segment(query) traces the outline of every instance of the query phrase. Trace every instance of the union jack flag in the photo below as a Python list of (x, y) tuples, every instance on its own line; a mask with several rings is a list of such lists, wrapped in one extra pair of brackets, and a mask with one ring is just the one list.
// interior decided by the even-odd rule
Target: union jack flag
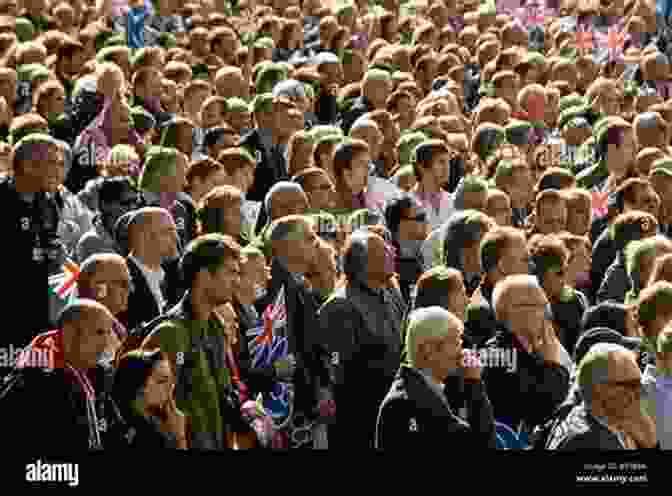
[(69, 301), (74, 298), (76, 294), (77, 284), (76, 284), (80, 274), (79, 266), (71, 261), (66, 261), (62, 267), (62, 272), (49, 278), (49, 285), (51, 292), (62, 300)]

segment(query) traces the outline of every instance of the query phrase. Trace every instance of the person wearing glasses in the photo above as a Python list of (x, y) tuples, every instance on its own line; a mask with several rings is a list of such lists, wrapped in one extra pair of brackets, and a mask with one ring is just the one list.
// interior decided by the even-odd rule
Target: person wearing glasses
[(649, 415), (643, 412), (640, 399), (642, 387), (641, 373), (632, 351), (622, 345), (611, 342), (599, 342), (590, 348), (579, 364), (577, 378), (582, 401), (555, 430), (547, 448), (551, 450), (572, 451), (584, 449), (615, 450), (653, 448), (657, 445), (655, 424)]
[(139, 206), (140, 202), (139, 194), (135, 190), (129, 177), (108, 177), (100, 179), (97, 195), (98, 212), (93, 221), (93, 227), (81, 236), (75, 249), (75, 257), (78, 262), (82, 262), (92, 255), (100, 253), (121, 253), (113, 234), (116, 221), (123, 215)]

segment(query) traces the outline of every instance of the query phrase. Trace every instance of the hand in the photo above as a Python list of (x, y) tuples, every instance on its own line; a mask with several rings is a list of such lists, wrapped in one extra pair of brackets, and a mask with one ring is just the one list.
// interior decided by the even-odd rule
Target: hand
[(467, 349), (462, 350), (462, 363), (464, 371), (464, 380), (480, 381), (482, 372), (482, 364), (478, 355), (478, 353), (473, 350)]

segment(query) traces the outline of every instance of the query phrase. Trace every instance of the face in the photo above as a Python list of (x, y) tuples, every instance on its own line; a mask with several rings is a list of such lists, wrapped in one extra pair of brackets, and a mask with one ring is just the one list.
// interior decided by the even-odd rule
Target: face
[(232, 181), (236, 187), (240, 189), (243, 192), (247, 192), (251, 187), (254, 181), (254, 168), (250, 166), (242, 167), (237, 169), (232, 178)]
[(573, 234), (581, 236), (585, 235), (591, 227), (592, 215), (591, 206), (589, 202), (581, 201), (576, 201), (568, 204), (567, 225), (567, 231)]
[(0, 81), (0, 96), (4, 97), (8, 103), (13, 104), (16, 100), (16, 92), (17, 82), (15, 78), (11, 77), (3, 77)]
[(176, 148), (183, 153), (189, 157), (191, 156), (193, 147), (193, 127), (190, 125), (182, 125), (178, 127), (176, 135)]
[(619, 94), (617, 90), (613, 89), (605, 92), (600, 98), (601, 112), (608, 116), (617, 116), (620, 114), (621, 110), (622, 99)]
[(416, 179), (415, 175), (408, 174), (410, 175), (405, 175), (400, 178), (398, 183), (400, 189), (407, 192), (411, 191), (415, 187), (417, 183), (417, 179)]
[(84, 311), (79, 321), (75, 324), (76, 328), (71, 330), (78, 334), (71, 351), (78, 359), (81, 364), (88, 368), (94, 368), (100, 355), (110, 349), (115, 336), (113, 330), (113, 322), (112, 317), (109, 312), (98, 309)]
[(382, 80), (375, 81), (368, 81), (364, 86), (364, 96), (373, 104), (375, 108), (384, 108), (387, 100), (390, 94), (391, 86), (390, 82)]
[(160, 410), (164, 408), (170, 400), (170, 396), (174, 382), (174, 378), (168, 360), (162, 360), (155, 365), (150, 376), (147, 379), (143, 393), (143, 401), (146, 407), (151, 410)]
[(512, 222), (512, 212), (510, 203), (507, 197), (500, 195), (488, 199), (486, 214), (490, 217), (494, 219), (499, 226), (511, 226)]
[(167, 215), (157, 215), (155, 221), (152, 232), (152, 237), (156, 247), (163, 258), (171, 258), (178, 255), (178, 235), (176, 225), (171, 216)]
[(545, 234), (556, 234), (565, 230), (567, 219), (567, 210), (564, 202), (550, 201), (540, 203), (537, 208), (537, 216), (538, 216), (536, 224), (540, 233)]
[(623, 140), (620, 146), (609, 144), (608, 146), (607, 159), (607, 164), (609, 171), (618, 174), (624, 173), (635, 161), (637, 149), (632, 131), (628, 129), (623, 132)]
[(242, 304), (252, 304), (257, 298), (257, 291), (267, 287), (267, 272), (264, 257), (251, 257), (245, 259), (241, 265), (240, 285), (237, 295), (238, 301)]
[(241, 269), (239, 259), (229, 259), (224, 261), (222, 265), (210, 276), (210, 288), (213, 297), (217, 305), (222, 305), (232, 300), (240, 285)]
[(235, 240), (240, 236), (242, 227), (241, 200), (228, 206), (227, 208), (221, 209), (223, 225), (222, 228), (222, 234), (231, 235)]
[(48, 192), (56, 192), (65, 179), (64, 157), (62, 152), (56, 146), (46, 146), (41, 145), (36, 146), (31, 158), (22, 163), (22, 175), (32, 179), (40, 190)]
[(526, 164), (522, 164), (513, 168), (507, 188), (510, 197), (513, 203), (518, 203), (519, 207), (521, 203), (525, 203), (530, 199), (532, 192), (532, 183), (533, 183), (531, 170)]
[(369, 149), (373, 160), (379, 159), (380, 153), (380, 149), (383, 142), (383, 136), (377, 128), (372, 126), (365, 127), (354, 130), (351, 135), (353, 139), (360, 139), (364, 141), (369, 145)]
[(111, 109), (111, 118), (112, 124), (117, 136), (126, 137), (126, 141), (128, 140), (127, 136), (131, 127), (130, 115), (129, 108), (119, 100), (116, 100)]
[(422, 210), (411, 208), (403, 212), (399, 227), (399, 238), (402, 243), (406, 241), (424, 241), (429, 234), (431, 227), (427, 220), (426, 215)]
[(370, 154), (365, 152), (355, 154), (352, 160), (350, 169), (343, 170), (343, 177), (346, 185), (353, 194), (361, 193), (366, 187), (368, 183), (369, 163), (371, 159)]
[(281, 103), (274, 106), (274, 121), (275, 123), (274, 132), (280, 136), (290, 136), (295, 132), (304, 128), (304, 116), (302, 111), (295, 105)]
[(113, 263), (101, 264), (100, 267), (90, 279), (88, 286), (92, 290), (94, 299), (108, 308), (113, 315), (118, 315), (127, 309), (128, 305), (128, 299), (131, 288), (131, 280), (129, 270), (125, 264)]
[(319, 245), (319, 238), (310, 224), (304, 222), (302, 232), (288, 241), (290, 243), (288, 257), (293, 266), (299, 271), (307, 274), (313, 266), (318, 255)]
[(65, 109), (65, 93), (63, 89), (59, 87), (51, 92), (48, 97), (45, 98), (44, 102), (44, 106), (42, 110), (45, 117), (54, 117), (59, 115), (63, 113)]
[(463, 280), (460, 277), (460, 281), (457, 287), (447, 295), (447, 309), (462, 321), (464, 321), (466, 317), (466, 310), (469, 300)]
[(580, 243), (575, 246), (570, 255), (567, 270), (568, 272), (567, 283), (573, 285), (577, 284), (576, 276), (581, 273), (586, 274), (590, 272), (592, 265), (592, 256), (588, 247), (582, 243)]
[(548, 300), (542, 289), (530, 286), (528, 287), (516, 288), (512, 293), (505, 313), (507, 321), (513, 331), (535, 340), (540, 337), (545, 323), (545, 313)]
[(448, 377), (450, 372), (462, 366), (462, 361), (463, 329), (451, 329), (451, 331), (444, 337), (427, 340), (419, 345), (424, 352), (428, 363), (427, 364), (438, 378), (444, 379)]
[(284, 192), (280, 192), (273, 196), (271, 203), (271, 213), (272, 221), (289, 215), (302, 215), (308, 207), (308, 202), (305, 195), (296, 191), (286, 191)]
[(444, 153), (437, 156), (432, 162), (432, 166), (431, 168), (437, 183), (441, 185), (448, 183), (450, 179), (450, 154)]
[(337, 266), (335, 257), (331, 251), (321, 247), (318, 251), (317, 266), (310, 280), (312, 287), (324, 294), (328, 294), (334, 289), (337, 276)]
[(318, 209), (325, 209), (333, 207), (333, 194), (335, 189), (330, 179), (325, 175), (314, 174), (306, 183), (306, 193), (308, 197), (311, 208)]
[(209, 105), (203, 109), (202, 114), (202, 124), (204, 129), (212, 128), (218, 126), (223, 120), (223, 109), (221, 103), (216, 102)]
[(543, 287), (546, 294), (551, 300), (557, 300), (561, 294), (563, 289), (566, 285), (566, 278), (567, 272), (566, 263), (561, 267), (554, 268), (545, 272), (543, 278)]
[(652, 187), (645, 187), (641, 188), (637, 188), (635, 195), (635, 204), (629, 205), (630, 209), (643, 211), (652, 215), (657, 216), (659, 204), (658, 196)]
[(368, 275), (371, 280), (382, 281), (389, 275), (390, 271), (387, 261), (389, 257), (384, 240), (378, 236), (369, 236), (368, 241), (368, 250), (367, 271)]
[(600, 385), (599, 390), (600, 392), (598, 401), (607, 416), (611, 419), (629, 419), (634, 413), (634, 408), (640, 409), (641, 374), (634, 357), (634, 355), (626, 357), (621, 355), (609, 362), (609, 383)]
[(525, 238), (522, 234), (519, 236), (515, 236), (505, 248), (499, 261), (498, 268), (500, 272), (507, 275), (529, 274), (529, 253)]

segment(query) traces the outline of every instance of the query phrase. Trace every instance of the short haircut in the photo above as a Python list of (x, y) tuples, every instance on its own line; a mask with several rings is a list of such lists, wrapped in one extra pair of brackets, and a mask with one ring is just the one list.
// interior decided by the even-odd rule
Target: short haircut
[(546, 271), (558, 266), (563, 267), (567, 262), (570, 255), (569, 251), (563, 242), (557, 236), (540, 235), (532, 238), (528, 244), (531, 261), (535, 273), (542, 281), (543, 275)]
[(65, 325), (77, 325), (77, 321), (81, 319), (85, 313), (97, 310), (110, 315), (109, 311), (105, 306), (94, 300), (88, 299), (76, 299), (76, 300), (66, 305), (59, 314), (57, 320), (57, 327), (62, 330)]
[(639, 296), (637, 307), (637, 314), (639, 323), (641, 326), (645, 336), (650, 337), (650, 325), (657, 317), (664, 316), (668, 316), (672, 317), (672, 283), (663, 281), (659, 281), (642, 290)]
[(223, 224), (222, 209), (229, 209), (236, 203), (242, 203), (243, 199), (242, 191), (232, 186), (220, 186), (213, 189), (201, 200), (198, 210), (198, 215), (201, 225), (201, 229), (203, 233), (220, 232)]
[(237, 171), (246, 167), (256, 168), (256, 162), (252, 156), (244, 148), (230, 148), (221, 151), (217, 157), (217, 161), (222, 164), (223, 168), (229, 176), (233, 176)]
[(573, 208), (574, 206), (579, 204), (588, 205), (589, 209), (592, 207), (592, 198), (590, 193), (588, 190), (581, 188), (572, 188), (564, 191), (563, 193), (566, 199), (568, 208)]
[(84, 260), (80, 266), (80, 273), (78, 282), (81, 286), (82, 282), (86, 282), (97, 273), (101, 266), (112, 264), (122, 265), (122, 266), (127, 267), (127, 263), (124, 257), (115, 253), (97, 253), (91, 255)]
[(632, 356), (633, 353), (621, 345), (613, 343), (597, 343), (592, 346), (578, 364), (577, 375), (577, 382), (580, 389), (581, 395), (589, 408), (592, 404), (593, 398), (593, 388), (595, 385), (604, 384), (609, 381), (609, 368), (614, 366), (611, 357), (615, 354), (627, 354)]
[(449, 335), (451, 325), (459, 330), (463, 330), (463, 324), (459, 319), (447, 310), (438, 306), (433, 306), (414, 310), (409, 315), (405, 342), (409, 365), (416, 366), (417, 362), (417, 353), (419, 344), (428, 339), (444, 337)]
[(510, 275), (498, 282), (493, 291), (492, 296), (492, 307), (498, 320), (502, 319), (502, 313), (511, 296), (511, 292), (523, 286), (536, 288), (543, 292), (538, 279), (534, 276), (526, 274)]
[(319, 176), (326, 177), (331, 183), (331, 180), (327, 172), (323, 169), (315, 167), (311, 167), (303, 170), (296, 174), (292, 179), (292, 181), (297, 183), (306, 191), (306, 186), (312, 178)]
[(306, 229), (311, 228), (311, 222), (307, 217), (300, 215), (290, 215), (275, 220), (271, 225), (269, 238), (271, 242), (286, 241), (296, 240), (298, 236), (302, 236)]
[(449, 268), (444, 266), (438, 266), (423, 273), (418, 280), (417, 285), (417, 291), (414, 303), (414, 308), (418, 308), (434, 306), (443, 306), (446, 302), (446, 296), (457, 290), (463, 279), (461, 272), (453, 268)]
[(504, 250), (510, 245), (514, 238), (524, 238), (524, 234), (521, 230), (507, 226), (503, 227), (500, 226), (486, 233), (480, 245), (480, 253), (481, 263), (484, 273), (489, 272), (495, 268), (499, 262)]
[(648, 233), (655, 233), (658, 226), (658, 220), (651, 214), (639, 211), (632, 211), (620, 215), (615, 219), (612, 228), (611, 235), (615, 249), (619, 251), (624, 249), (629, 242), (641, 239)]
[(143, 67), (136, 72), (133, 76), (132, 80), (132, 84), (133, 88), (137, 88), (144, 85), (148, 82), (150, 78), (156, 75), (161, 75), (160, 71), (154, 67)]
[(179, 262), (179, 268), (183, 283), (191, 287), (195, 280), (196, 276), (200, 271), (205, 269), (212, 273), (216, 272), (227, 260), (233, 259), (237, 260), (240, 259), (241, 246), (233, 239), (229, 236), (216, 233), (212, 233), (197, 237), (188, 244)]
[(343, 176), (343, 171), (351, 169), (353, 160), (355, 156), (361, 153), (369, 153), (369, 147), (367, 143), (361, 140), (347, 140), (337, 145), (333, 153), (333, 168), (335, 177), (339, 180), (341, 180)]

